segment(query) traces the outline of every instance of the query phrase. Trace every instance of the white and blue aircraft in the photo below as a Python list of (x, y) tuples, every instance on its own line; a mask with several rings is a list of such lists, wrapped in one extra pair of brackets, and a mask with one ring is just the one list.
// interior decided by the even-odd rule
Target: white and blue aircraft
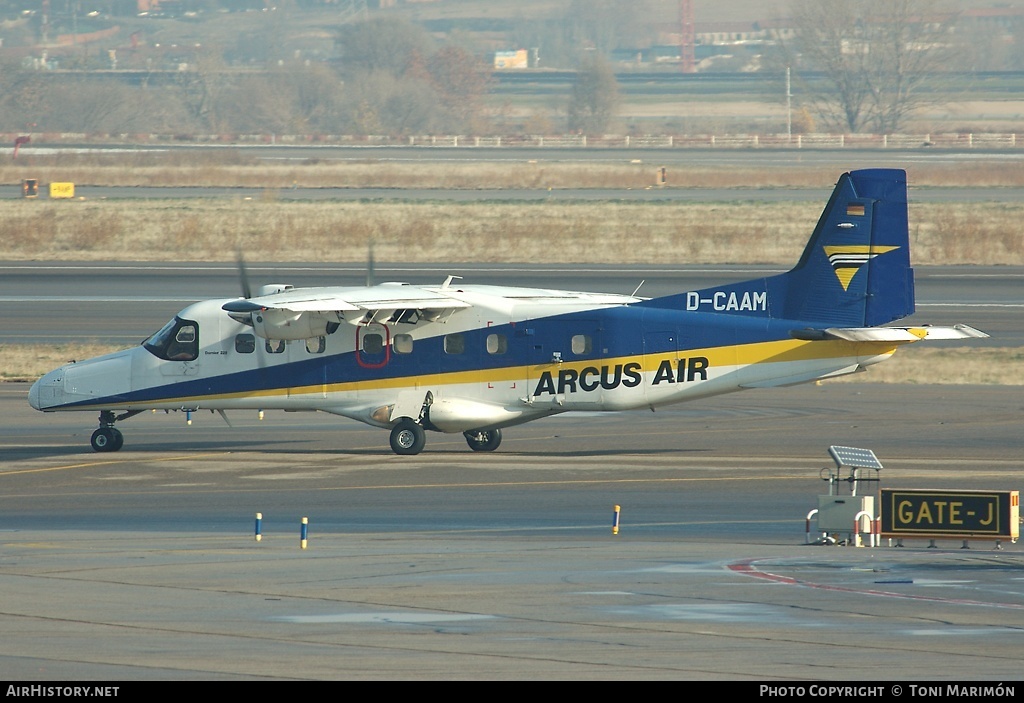
[(888, 324), (915, 312), (913, 270), (910, 266), (906, 172), (895, 169), (866, 169), (842, 174), (797, 265), (787, 273), (656, 298), (615, 294), (463, 284), (455, 275), (434, 287), (391, 283), (362, 287), (295, 288), (285, 285), (265, 286), (257, 296), (204, 301), (189, 305), (138, 347), (63, 366), (45, 375), (30, 388), (29, 403), (40, 411), (99, 411), (99, 426), (90, 439), (94, 451), (117, 451), (125, 439), (115, 424), (145, 411), (250, 410), (323, 411), (389, 430), (391, 448), (396, 454), (413, 455), (424, 449), (426, 432), (463, 433), (471, 450), (492, 451), (499, 446), (505, 428), (569, 411), (618, 411), (657, 407), (747, 389), (787, 386), (854, 373), (890, 357), (900, 345), (924, 340), (987, 337), (967, 325), (896, 327)]

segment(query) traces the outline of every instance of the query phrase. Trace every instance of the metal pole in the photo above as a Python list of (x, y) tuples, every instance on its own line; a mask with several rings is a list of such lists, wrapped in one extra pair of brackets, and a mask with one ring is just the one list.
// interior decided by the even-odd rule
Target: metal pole
[(788, 141), (792, 141), (792, 130), (791, 107), (791, 84), (790, 67), (787, 66), (786, 71), (786, 89), (787, 111), (787, 135)]

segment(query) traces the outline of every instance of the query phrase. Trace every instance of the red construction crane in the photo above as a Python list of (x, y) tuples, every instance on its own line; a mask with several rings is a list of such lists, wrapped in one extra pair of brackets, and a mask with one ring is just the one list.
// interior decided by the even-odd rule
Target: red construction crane
[(49, 0), (42, 0), (42, 14), (40, 26), (40, 43), (44, 45), (49, 44), (49, 26), (50, 4)]
[(682, 72), (691, 73), (696, 71), (695, 50), (696, 37), (693, 11), (692, 0), (680, 0), (679, 12), (680, 18), (680, 68)]

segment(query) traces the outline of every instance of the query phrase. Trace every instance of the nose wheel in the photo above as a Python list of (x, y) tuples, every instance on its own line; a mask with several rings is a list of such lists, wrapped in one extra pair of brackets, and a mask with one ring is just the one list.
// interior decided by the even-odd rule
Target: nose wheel
[(95, 452), (110, 452), (117, 451), (122, 448), (124, 441), (122, 433), (113, 427), (101, 427), (94, 431), (91, 437), (91, 445)]
[(99, 428), (92, 433), (90, 443), (95, 452), (113, 452), (122, 449), (124, 438), (121, 432), (113, 426), (115, 422), (136, 414), (141, 411), (131, 411), (118, 416), (111, 411), (105, 410), (100, 412), (99, 419)]

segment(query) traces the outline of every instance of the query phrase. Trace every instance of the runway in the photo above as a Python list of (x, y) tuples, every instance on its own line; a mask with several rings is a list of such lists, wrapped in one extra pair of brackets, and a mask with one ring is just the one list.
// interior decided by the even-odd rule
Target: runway
[(498, 453), (483, 456), (469, 451), (459, 435), (432, 435), (424, 454), (404, 458), (389, 453), (385, 432), (319, 414), (229, 413), (230, 427), (217, 415), (146, 414), (124, 423), (126, 447), (114, 456), (89, 451), (92, 414), (39, 414), (27, 408), (25, 383), (0, 385), (0, 411), (7, 421), (0, 433), (0, 589), (0, 667), (9, 681), (128, 681), (177, 680), (715, 680), (745, 682), (1011, 682), (1019, 678), (1019, 648), (1024, 637), (1024, 555), (1019, 544), (951, 539), (858, 547), (808, 545), (807, 514), (830, 489), (821, 472), (835, 467), (826, 450), (833, 444), (871, 448), (883, 463), (882, 487), (1019, 490), (1022, 399), (1019, 388), (826, 384), (722, 396), (661, 411), (565, 416), (510, 429)]

